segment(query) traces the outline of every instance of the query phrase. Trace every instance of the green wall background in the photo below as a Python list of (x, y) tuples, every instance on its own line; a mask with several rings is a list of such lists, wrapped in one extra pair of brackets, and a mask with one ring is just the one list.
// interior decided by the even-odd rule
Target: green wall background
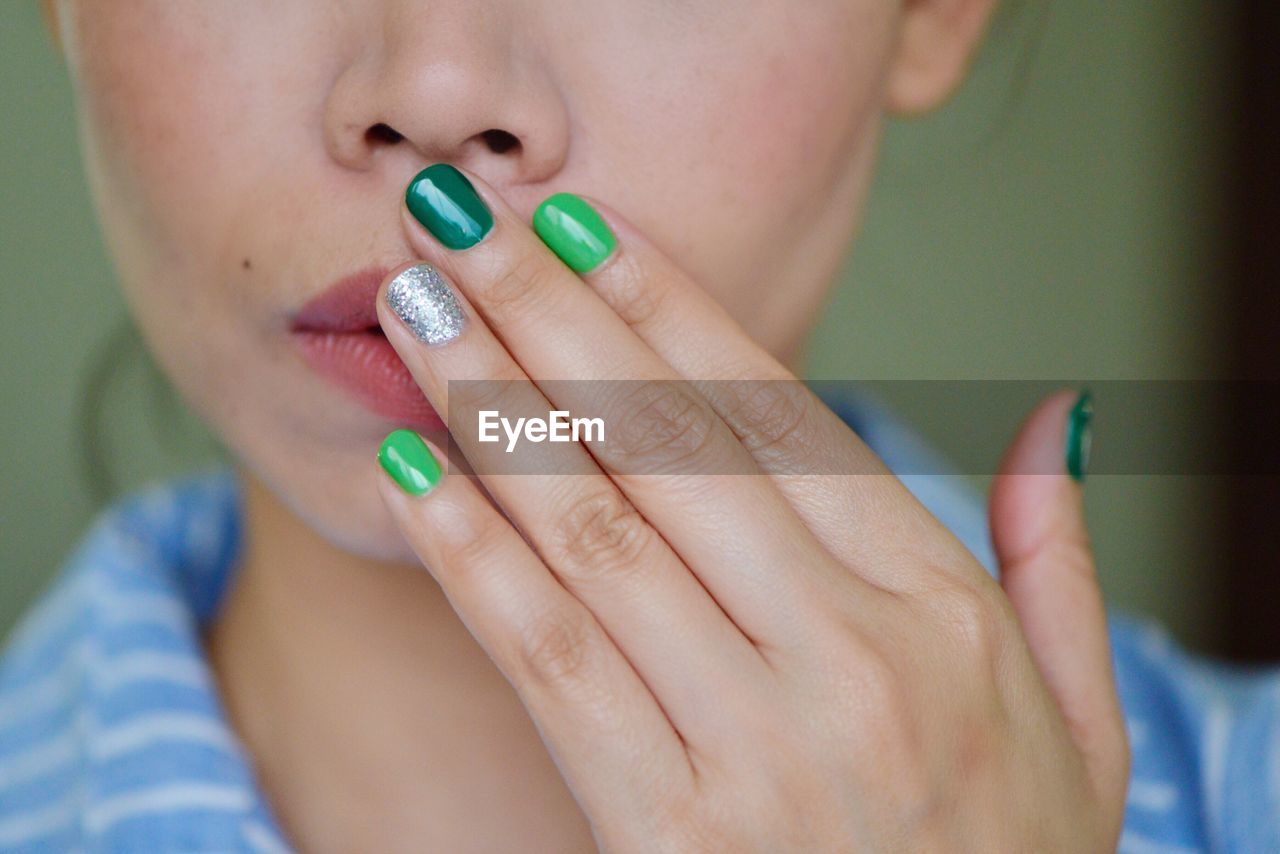
[[(968, 85), (943, 111), (925, 120), (890, 126), (863, 233), (811, 349), (810, 376), (835, 379), (1178, 379), (1216, 376), (1215, 246), (1220, 158), (1228, 88), (1226, 4), (1192, 0), (1117, 3), (1093, 0), (1043, 5), (1037, 0), (1000, 19)], [(0, 446), (1, 632), (26, 607), (67, 555), (97, 509), (80, 467), (85, 447), (76, 407), (125, 316), (86, 198), (68, 80), (44, 32), (35, 2), (12, 3), (0, 33), (0, 189), (0, 277), (4, 282), (0, 320)], [(1088, 510), (1106, 592), (1113, 605), (1157, 616), (1193, 647), (1213, 649), (1219, 599), (1211, 572), (1214, 483), (1211, 478), (1102, 475), (1090, 478)], [(127, 351), (124, 371), (112, 374), (106, 390), (106, 448), (126, 488), (180, 470), (184, 451), (207, 461), (212, 444), (181, 413), (166, 415), (142, 361)], [(942, 441), (961, 426), (995, 459), (1017, 424), (1004, 412), (985, 421), (915, 401), (907, 394), (901, 405), (927, 432)], [(1099, 443), (1107, 442), (1105, 401), (1099, 399)]]

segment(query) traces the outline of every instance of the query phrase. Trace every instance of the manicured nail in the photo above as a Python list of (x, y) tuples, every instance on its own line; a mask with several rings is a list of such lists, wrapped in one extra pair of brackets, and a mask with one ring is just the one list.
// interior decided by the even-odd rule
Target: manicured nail
[(612, 252), (617, 244), (616, 238), (605, 222), (587, 202), (572, 193), (558, 193), (545, 200), (535, 212), (532, 220), (534, 229), (545, 244), (575, 272), (586, 273), (600, 265)]
[(412, 215), (445, 246), (455, 250), (470, 248), (483, 239), (493, 226), (492, 214), (465, 175), (449, 164), (437, 163), (421, 171), (410, 184), (406, 194), (406, 204)]
[(457, 338), (463, 330), (464, 314), (452, 289), (433, 266), (425, 263), (406, 269), (389, 284), (386, 297), (387, 303), (418, 339), (428, 344), (443, 344)]
[(418, 497), (430, 492), (441, 480), (442, 470), (427, 444), (415, 431), (404, 429), (399, 429), (389, 434), (382, 442), (378, 455), (378, 460), (383, 468), (404, 492), (411, 496)]
[(1068, 418), (1066, 446), (1066, 465), (1070, 476), (1078, 482), (1083, 482), (1086, 476), (1091, 451), (1093, 404), (1091, 394), (1087, 391), (1083, 391), (1070, 412)]

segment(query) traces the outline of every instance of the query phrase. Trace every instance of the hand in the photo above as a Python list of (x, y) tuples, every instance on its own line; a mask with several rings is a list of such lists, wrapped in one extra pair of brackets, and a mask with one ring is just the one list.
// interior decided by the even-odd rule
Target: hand
[[(1128, 771), (1128, 750), (1112, 676), (1105, 620), (1082, 516), (1080, 488), (1063, 471), (1064, 426), (1073, 397), (1056, 394), (1029, 417), (993, 487), (992, 522), (1003, 586), (891, 475), (857, 436), (619, 215), (593, 202), (618, 238), (591, 246), (606, 260), (577, 275), (480, 178), (468, 176), (479, 199), (464, 199), (461, 220), (437, 221), (435, 237), (405, 211), (410, 245), (445, 276), (425, 303), (446, 321), (420, 324), (418, 337), (387, 305), (385, 283), (378, 307), (382, 328), (432, 404), (454, 424), (475, 423), (478, 410), (588, 412), (619, 428), (606, 442), (532, 446), (549, 466), (532, 474), (501, 474), (505, 444), (481, 444), (473, 430), (452, 435), (481, 478), (439, 474), (407, 448), (383, 450), (391, 470), (416, 469), (416, 486), (406, 491), (384, 476), (382, 494), (410, 543), (471, 631), (518, 691), (604, 850), (626, 851), (1102, 851), (1117, 843)], [(410, 289), (398, 304), (423, 299)]]

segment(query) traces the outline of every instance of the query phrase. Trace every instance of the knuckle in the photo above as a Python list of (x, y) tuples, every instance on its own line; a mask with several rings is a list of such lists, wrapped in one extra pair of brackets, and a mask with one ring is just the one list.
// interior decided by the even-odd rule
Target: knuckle
[(435, 511), (440, 522), (434, 529), (439, 549), (446, 566), (441, 568), (452, 576), (477, 576), (493, 563), (504, 533), (498, 526), (506, 523), (494, 514), (469, 512), (462, 506), (441, 502)]
[(783, 460), (800, 457), (809, 451), (804, 440), (812, 411), (812, 401), (807, 390), (800, 383), (787, 380), (762, 380), (740, 379), (717, 384), (726, 399), (724, 411), (726, 421), (745, 447), (756, 457)]
[(520, 658), (526, 673), (538, 683), (561, 693), (580, 694), (594, 683), (591, 674), (600, 655), (600, 639), (588, 615), (578, 609), (560, 607), (530, 624), (520, 638)]
[(619, 461), (639, 472), (684, 468), (709, 455), (718, 417), (708, 404), (685, 382), (648, 381), (631, 386), (627, 391), (618, 417), (614, 419), (617, 428), (610, 444)]
[(499, 258), (487, 279), (488, 285), (482, 289), (482, 302), (487, 311), (501, 318), (505, 318), (525, 312), (536, 305), (550, 293), (554, 275), (553, 269), (540, 258), (530, 253), (520, 253), (514, 258)]
[(930, 595), (931, 605), (942, 621), (948, 640), (967, 662), (991, 665), (1000, 657), (1007, 632), (1005, 610), (993, 593), (969, 582), (957, 582), (940, 591), (936, 591)]
[(505, 413), (514, 410), (514, 404), (527, 389), (528, 381), (512, 377), (496, 377), (474, 380), (452, 380), (447, 384), (451, 399), (450, 409), (466, 411), (497, 410)]
[(574, 586), (606, 580), (611, 583), (629, 575), (643, 565), (642, 557), (650, 539), (644, 520), (629, 501), (616, 489), (609, 487), (575, 498), (558, 523), (552, 561), (559, 573)]
[(645, 277), (635, 264), (628, 261), (615, 267), (611, 274), (605, 293), (606, 299), (617, 314), (631, 327), (641, 327), (649, 325), (662, 311), (666, 298), (666, 290)]

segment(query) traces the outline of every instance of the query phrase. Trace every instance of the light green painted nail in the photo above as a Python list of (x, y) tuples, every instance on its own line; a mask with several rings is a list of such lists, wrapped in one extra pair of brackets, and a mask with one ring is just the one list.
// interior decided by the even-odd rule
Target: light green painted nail
[(415, 497), (426, 495), (441, 481), (442, 469), (426, 443), (414, 430), (400, 429), (389, 434), (383, 441), (378, 454), (378, 459), (382, 467), (405, 493)]
[(613, 251), (617, 244), (617, 239), (599, 214), (585, 201), (572, 193), (557, 193), (544, 201), (533, 214), (533, 227), (543, 242), (575, 272), (587, 273), (599, 266)]

